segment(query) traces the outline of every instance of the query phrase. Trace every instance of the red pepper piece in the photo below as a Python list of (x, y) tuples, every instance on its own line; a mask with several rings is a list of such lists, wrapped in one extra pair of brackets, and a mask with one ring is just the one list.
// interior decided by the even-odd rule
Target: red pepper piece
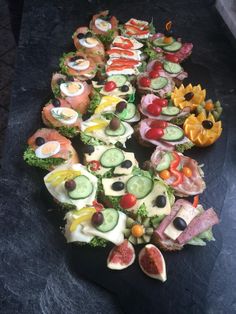
[(192, 206), (196, 208), (198, 205), (199, 201), (199, 197), (197, 194), (195, 197), (194, 195), (194, 200), (192, 205), (194, 205)]
[(96, 171), (100, 169), (100, 162), (96, 160), (93, 160), (89, 162), (88, 165), (90, 170), (92, 171)]
[(171, 174), (175, 176), (176, 179), (171, 185), (175, 187), (176, 186), (177, 186), (183, 182), (183, 174), (179, 171), (175, 169), (170, 169)]
[(97, 212), (101, 211), (104, 207), (103, 205), (96, 200), (94, 200), (93, 203), (92, 203)]
[(180, 157), (178, 153), (176, 152), (172, 152), (172, 157), (173, 155), (174, 159), (171, 163), (170, 165), (170, 169), (176, 169), (180, 163)]

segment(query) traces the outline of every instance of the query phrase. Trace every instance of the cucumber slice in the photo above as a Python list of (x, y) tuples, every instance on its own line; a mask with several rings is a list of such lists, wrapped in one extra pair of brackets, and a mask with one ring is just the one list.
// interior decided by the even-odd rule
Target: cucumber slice
[(162, 110), (161, 114), (163, 115), (170, 116), (175, 116), (179, 114), (180, 110), (180, 109), (174, 106), (166, 106), (168, 107), (163, 107)]
[(164, 130), (164, 134), (161, 138), (162, 140), (171, 141), (178, 141), (183, 139), (184, 137), (184, 133), (182, 129), (178, 127), (174, 126), (167, 126)]
[(119, 165), (125, 160), (125, 156), (122, 150), (121, 150), (117, 148), (111, 148), (109, 149), (103, 153), (100, 159), (100, 162), (103, 167), (108, 168), (115, 167)]
[(135, 175), (128, 180), (126, 184), (126, 188), (127, 192), (135, 195), (137, 199), (141, 199), (148, 195), (152, 190), (153, 188), (153, 181), (149, 178), (145, 176), (143, 176)]
[(170, 43), (166, 43), (162, 40), (164, 40), (164, 37), (159, 37), (161, 38), (158, 38), (153, 41), (153, 45), (157, 47), (163, 47), (171, 45), (175, 41), (172, 37), (172, 42)]
[(177, 74), (183, 70), (181, 66), (177, 63), (166, 61), (164, 63), (164, 70), (169, 73), (173, 74)]
[(127, 107), (122, 111), (123, 112), (118, 114), (118, 115), (120, 119), (125, 120), (129, 120), (133, 118), (135, 116), (136, 112), (136, 106), (132, 103), (127, 103)]
[(76, 186), (74, 190), (68, 192), (68, 196), (72, 199), (84, 199), (88, 197), (93, 191), (93, 185), (90, 181), (89, 178), (83, 175), (77, 176), (74, 180), (76, 184)]
[(170, 167), (171, 159), (170, 155), (169, 153), (165, 153), (164, 155), (157, 166), (156, 165), (156, 169), (158, 172), (168, 169)]
[(121, 86), (125, 85), (125, 84), (127, 80), (127, 78), (123, 75), (113, 75), (109, 77), (108, 76), (107, 81), (113, 81), (115, 82), (117, 87), (121, 87)]
[(179, 50), (181, 50), (179, 49), (183, 46), (182, 45), (180, 42), (176, 41), (174, 41), (171, 45), (165, 46), (162, 48), (166, 51), (171, 52), (175, 52)]
[(100, 225), (96, 227), (96, 229), (102, 232), (108, 232), (112, 230), (116, 227), (117, 224), (119, 219), (119, 212), (112, 208), (108, 208), (102, 211), (102, 212), (104, 219), (103, 223)]
[(168, 82), (167, 78), (163, 77), (159, 76), (161, 77), (156, 78), (151, 80), (151, 88), (156, 90), (164, 88), (167, 84)]
[(125, 126), (121, 123), (119, 128), (116, 130), (112, 130), (108, 127), (110, 126), (106, 127), (105, 132), (106, 135), (111, 136), (121, 136), (125, 134), (126, 130)]

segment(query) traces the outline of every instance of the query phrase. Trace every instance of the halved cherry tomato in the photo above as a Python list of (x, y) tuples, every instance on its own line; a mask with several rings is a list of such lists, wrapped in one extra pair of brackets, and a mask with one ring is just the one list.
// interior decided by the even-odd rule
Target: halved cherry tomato
[(156, 116), (160, 115), (161, 111), (162, 111), (162, 107), (158, 105), (156, 105), (153, 103), (152, 103), (148, 105), (147, 108), (148, 113), (149, 113), (154, 116)]
[(149, 73), (149, 77), (152, 79), (159, 77), (159, 72), (154, 70), (153, 70)]
[(163, 66), (161, 62), (157, 61), (156, 61), (153, 66), (152, 69), (153, 70), (158, 71), (163, 69)]
[(160, 138), (164, 135), (164, 132), (162, 128), (153, 128), (149, 129), (145, 134), (145, 137), (148, 139), (154, 140), (158, 140)]
[(131, 228), (131, 232), (133, 236), (137, 238), (142, 236), (144, 233), (144, 228), (143, 226), (139, 224), (136, 224)]
[(109, 92), (113, 90), (117, 87), (116, 83), (113, 81), (110, 81), (106, 82), (104, 86), (104, 90), (107, 92)]
[(171, 175), (169, 170), (164, 170), (160, 172), (159, 175), (163, 180), (165, 180), (169, 179)]
[(151, 83), (150, 79), (148, 77), (144, 77), (144, 76), (140, 78), (139, 82), (141, 86), (145, 87), (149, 87)]
[(157, 98), (153, 100), (153, 104), (163, 107), (165, 107), (169, 104), (168, 103), (167, 99), (159, 98)]
[(130, 193), (123, 195), (120, 200), (120, 205), (123, 209), (127, 209), (132, 207), (136, 204), (137, 200), (135, 196), (136, 195), (134, 195)]
[(165, 55), (165, 59), (168, 61), (175, 63), (179, 63), (179, 59), (178, 56), (174, 55), (175, 54), (166, 53)]
[(179, 171), (175, 169), (170, 169), (171, 174), (175, 176), (176, 179), (171, 185), (175, 187), (176, 186), (177, 186), (183, 182), (183, 174)]
[(183, 174), (187, 177), (191, 177), (192, 175), (192, 170), (188, 167), (184, 166), (182, 169)]
[(100, 169), (100, 162), (96, 160), (93, 160), (89, 162), (88, 165), (89, 169), (92, 171), (96, 171)]
[(167, 126), (168, 125), (166, 121), (162, 120), (154, 120), (150, 123), (150, 127), (153, 128), (160, 128), (165, 129)]

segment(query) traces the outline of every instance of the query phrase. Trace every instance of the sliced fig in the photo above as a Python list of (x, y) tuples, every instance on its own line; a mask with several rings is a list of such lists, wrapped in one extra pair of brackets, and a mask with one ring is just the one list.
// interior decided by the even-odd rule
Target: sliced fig
[(159, 249), (155, 246), (151, 244), (148, 244), (140, 251), (139, 256), (139, 264), (143, 272), (150, 277), (156, 279), (160, 280), (163, 282), (165, 282), (167, 278), (166, 273), (166, 267), (164, 258), (162, 254)]
[(135, 258), (135, 252), (133, 246), (128, 240), (124, 240), (119, 246), (115, 246), (110, 252), (107, 261), (107, 267), (114, 270), (120, 270), (124, 269), (128, 267), (134, 262)]

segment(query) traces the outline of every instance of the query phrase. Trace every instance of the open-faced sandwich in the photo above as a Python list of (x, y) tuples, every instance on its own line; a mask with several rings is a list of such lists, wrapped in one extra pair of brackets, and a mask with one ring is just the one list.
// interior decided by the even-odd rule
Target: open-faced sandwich
[(159, 148), (156, 148), (151, 157), (150, 161), (150, 165), (154, 171), (157, 177), (160, 178), (167, 184), (173, 188), (175, 195), (182, 196), (182, 197), (187, 196), (202, 194), (206, 186), (206, 185), (203, 179), (204, 174), (201, 167), (198, 165), (197, 161), (178, 152), (174, 151), (172, 152), (160, 150)]
[(59, 98), (60, 104), (61, 106), (65, 106), (65, 102), (69, 104), (71, 108), (82, 114), (86, 113), (89, 105), (90, 100), (89, 96), (92, 90), (92, 85), (88, 84), (87, 82), (78, 80), (77, 78), (69, 77), (59, 73), (54, 73), (52, 79), (51, 83), (51, 87), (55, 97)]
[(149, 22), (141, 20), (136, 19), (134, 18), (129, 19), (124, 25), (124, 34), (125, 36), (141, 40), (144, 40), (150, 37), (151, 35), (151, 31)]
[(114, 116), (111, 120), (107, 119), (100, 115), (93, 115), (92, 117), (86, 120), (81, 123), (81, 139), (85, 144), (98, 145), (107, 145), (121, 143), (119, 144), (125, 145), (125, 142), (130, 138), (133, 133), (133, 128), (126, 122), (122, 121), (118, 118)]
[(44, 178), (44, 182), (47, 189), (57, 203), (58, 203), (66, 210), (75, 209), (79, 209), (92, 205), (96, 198), (97, 190), (97, 185), (98, 179), (93, 174), (88, 171), (86, 167), (78, 163), (71, 165), (63, 165), (58, 167), (54, 170), (47, 174)]
[(28, 140), (28, 147), (24, 153), (24, 159), (29, 165), (41, 168), (47, 170), (51, 170), (63, 164), (73, 164), (79, 162), (78, 156), (71, 144), (71, 141), (60, 134), (56, 130), (52, 129), (43, 128), (36, 131)]
[(164, 218), (157, 229), (155, 231), (153, 237), (155, 243), (160, 247), (165, 250), (171, 251), (175, 250), (179, 250), (183, 248), (187, 244), (198, 245), (202, 246), (206, 245), (205, 241), (215, 240), (212, 233), (212, 226), (219, 223), (219, 219), (213, 208), (206, 209), (205, 211), (201, 205), (194, 206), (189, 202), (185, 200), (179, 199), (175, 203), (172, 207), (170, 214)]
[(76, 48), (79, 52), (83, 52), (87, 57), (92, 58), (97, 65), (103, 65), (105, 60), (105, 53), (104, 46), (100, 40), (87, 28), (89, 27), (79, 27), (74, 33), (72, 37), (74, 41), (74, 44)]
[(135, 133), (136, 137), (141, 145), (146, 146), (155, 146), (162, 150), (171, 151), (176, 150), (180, 152), (192, 148), (193, 144), (185, 135), (183, 129), (178, 126), (168, 122), (164, 121), (147, 118), (142, 120), (139, 124), (135, 126)]
[(85, 53), (81, 52), (68, 52), (70, 53), (63, 54), (62, 58), (60, 60), (60, 68), (62, 73), (68, 76), (76, 77), (79, 80), (84, 81), (92, 79), (95, 77), (97, 70), (97, 66), (95, 62), (91, 57), (87, 57)]

